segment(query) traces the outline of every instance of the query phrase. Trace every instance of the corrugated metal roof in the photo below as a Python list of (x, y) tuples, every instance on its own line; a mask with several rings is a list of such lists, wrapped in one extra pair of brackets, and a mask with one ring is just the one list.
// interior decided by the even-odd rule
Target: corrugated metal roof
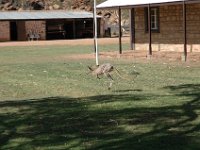
[[(85, 18), (93, 18), (93, 13), (82, 11), (49, 11), (16, 11), (6, 11), (8, 12), (1, 11), (0, 14), (0, 20), (34, 20), (51, 19), (67, 19), (74, 18), (72, 19)], [(97, 16), (98, 18), (102, 16)]]
[(196, 0), (108, 0), (104, 2), (98, 5), (97, 4), (97, 8), (105, 8), (120, 7), (138, 6), (146, 5), (151, 4), (158, 4), (173, 3), (185, 1), (187, 2), (191, 1), (190, 2), (194, 1), (193, 2)]

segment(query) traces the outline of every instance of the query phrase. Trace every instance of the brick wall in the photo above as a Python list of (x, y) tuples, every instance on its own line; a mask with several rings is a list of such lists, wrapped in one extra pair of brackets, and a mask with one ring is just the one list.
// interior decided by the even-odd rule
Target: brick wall
[[(152, 33), (152, 50), (155, 51), (183, 51), (183, 26), (182, 19), (183, 21), (182, 15), (183, 11), (182, 9), (182, 5), (170, 5), (168, 6), (160, 6), (159, 9), (160, 14), (159, 18), (160, 26), (160, 32), (158, 33)], [(200, 4), (187, 4), (187, 36), (188, 40), (187, 43), (188, 51), (200, 51)], [(149, 37), (147, 32), (145, 32), (145, 21), (144, 8), (137, 8), (135, 9), (136, 35), (136, 50), (148, 50), (148, 37)]]
[(25, 24), (26, 28), (26, 32), (27, 34), (31, 31), (33, 31), (39, 34), (40, 34), (41, 38), (39, 39), (44, 40), (46, 39), (46, 22), (44, 21), (26, 21), (26, 26)]
[(9, 41), (10, 39), (10, 25), (8, 21), (1, 21), (0, 24), (0, 41)]
[(17, 21), (17, 37), (18, 41), (24, 41), (28, 38), (26, 36), (25, 25), (25, 21)]

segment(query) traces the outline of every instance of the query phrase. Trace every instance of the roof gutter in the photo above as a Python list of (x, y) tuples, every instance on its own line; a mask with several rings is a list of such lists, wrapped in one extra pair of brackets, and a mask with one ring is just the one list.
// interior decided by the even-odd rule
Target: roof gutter
[(117, 9), (118, 7), (126, 9), (127, 8), (131, 8), (144, 7), (148, 7), (149, 4), (152, 6), (157, 6), (172, 5), (176, 5), (184, 3), (182, 2), (185, 1), (185, 4), (190, 4), (199, 3), (199, 0), (181, 0), (179, 1), (169, 2), (155, 3), (143, 4), (131, 5), (126, 5), (114, 6), (102, 7), (98, 5), (97, 4), (97, 9)]

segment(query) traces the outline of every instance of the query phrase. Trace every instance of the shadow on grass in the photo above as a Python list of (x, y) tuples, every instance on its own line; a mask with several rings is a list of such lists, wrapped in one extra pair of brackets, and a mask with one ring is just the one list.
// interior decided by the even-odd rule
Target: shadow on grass
[(115, 90), (112, 92), (123, 92), (121, 93), (128, 92), (142, 92), (142, 89), (128, 89), (124, 90)]
[[(190, 85), (173, 86), (165, 87), (164, 90), (168, 90), (173, 93), (175, 97), (186, 97), (188, 100), (183, 104), (164, 107), (160, 106), (148, 107), (148, 103), (145, 107), (134, 106), (134, 101), (148, 101), (149, 97), (156, 98), (156, 96), (148, 95), (108, 95), (78, 98), (60, 97), (54, 97), (39, 99), (0, 102), (0, 149), (4, 150), (5, 149), (55, 149), (100, 149), (104, 150), (117, 149), (152, 149), (150, 150), (161, 149), (200, 149), (200, 141), (198, 140), (200, 137), (200, 122), (198, 112), (200, 108), (200, 85)], [(120, 103), (118, 107), (116, 103)]]

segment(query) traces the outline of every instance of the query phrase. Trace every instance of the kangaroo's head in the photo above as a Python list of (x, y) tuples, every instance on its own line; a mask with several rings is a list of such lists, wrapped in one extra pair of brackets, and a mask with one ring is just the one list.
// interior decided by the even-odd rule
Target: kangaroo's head
[(91, 67), (89, 65), (88, 67), (89, 71), (95, 71), (99, 66), (100, 65), (96, 65)]
[(94, 71), (94, 69), (92, 67), (88, 66), (89, 71)]

